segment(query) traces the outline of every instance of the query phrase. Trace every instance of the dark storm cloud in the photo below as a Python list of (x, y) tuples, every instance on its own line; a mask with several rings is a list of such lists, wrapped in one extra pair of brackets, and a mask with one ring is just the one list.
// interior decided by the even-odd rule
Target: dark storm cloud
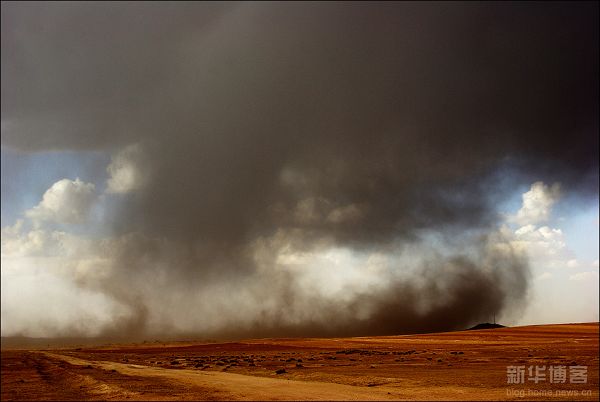
[[(391, 281), (384, 293), (356, 295), (355, 302), (372, 304), (371, 319), (345, 319), (333, 332), (362, 333), (367, 327), (384, 333), (450, 328), (487, 317), (488, 310), (501, 311), (507, 298), (524, 296), (525, 286), (508, 291), (503, 280), (480, 273), (478, 262), (461, 252), (469, 230), (488, 230), (497, 222), (489, 206), (500, 189), (490, 179), (501, 164), (512, 164), (536, 179), (559, 180), (581, 192), (597, 192), (598, 106), (598, 3), (186, 3), (62, 3), (22, 4), (2, 3), (2, 145), (29, 151), (53, 149), (99, 149), (115, 151), (130, 144), (140, 144), (143, 155), (139, 162), (146, 185), (126, 198), (114, 232), (140, 232), (149, 237), (163, 237), (176, 246), (171, 263), (165, 263), (171, 292), (194, 283), (202, 290), (214, 282), (253, 275), (257, 266), (249, 251), (257, 241), (280, 234), (298, 250), (317, 250), (322, 242), (359, 250), (378, 250), (393, 244), (418, 241), (421, 229), (443, 233), (455, 247), (455, 254), (422, 271), (438, 273), (425, 297), (452, 300), (422, 316), (412, 307), (420, 296), (412, 283)], [(120, 300), (138, 300), (126, 292), (149, 296), (137, 286), (117, 291), (120, 280), (137, 280), (150, 269), (141, 263), (156, 252), (146, 242), (115, 262), (119, 268), (101, 286)], [(309, 300), (292, 275), (278, 282), (283, 314), (288, 298)], [(526, 283), (526, 264), (508, 253), (501, 265), (521, 267), (496, 273)], [(326, 318), (315, 324), (307, 320), (294, 324), (293, 333), (326, 333)], [(269, 311), (266, 321), (255, 320), (271, 334), (284, 329)], [(454, 280), (442, 266), (461, 266), (463, 282)], [(337, 313), (335, 303), (324, 303), (325, 316)], [(433, 286), (439, 282), (451, 284), (444, 293)], [(486, 307), (485, 314), (473, 307), (477, 302)]]

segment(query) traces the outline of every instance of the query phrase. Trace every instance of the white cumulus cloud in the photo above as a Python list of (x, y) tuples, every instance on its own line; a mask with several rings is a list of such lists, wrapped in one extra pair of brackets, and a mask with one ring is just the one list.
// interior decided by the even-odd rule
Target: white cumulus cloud
[(95, 200), (95, 186), (91, 183), (85, 183), (78, 178), (74, 181), (67, 179), (63, 179), (53, 184), (44, 194), (41, 202), (36, 206), (26, 211), (25, 215), (37, 223), (43, 221), (47, 221), (66, 224), (80, 223), (85, 220), (91, 207)]
[(538, 228), (533, 225), (527, 225), (517, 229), (513, 232), (508, 226), (503, 226), (501, 230), (503, 236), (514, 250), (527, 253), (533, 264), (544, 269), (551, 268), (565, 268), (563, 267), (575, 268), (578, 264), (572, 251), (567, 246), (564, 234), (561, 229), (544, 226)]
[(515, 222), (523, 226), (542, 223), (549, 220), (552, 207), (561, 195), (560, 186), (557, 182), (550, 187), (542, 182), (538, 181), (533, 183), (529, 191), (525, 192), (522, 196), (523, 203), (521, 208), (513, 218)]
[(579, 263), (576, 259), (572, 259), (568, 261), (567, 262), (567, 267), (570, 268), (577, 268), (579, 267)]
[(39, 228), (35, 228), (28, 231), (22, 229), (22, 221), (19, 221), (13, 226), (2, 227), (1, 252), (2, 258), (48, 257), (62, 256), (63, 257), (74, 257), (85, 254), (91, 248), (91, 244), (88, 240), (66, 232), (60, 231), (49, 231)]

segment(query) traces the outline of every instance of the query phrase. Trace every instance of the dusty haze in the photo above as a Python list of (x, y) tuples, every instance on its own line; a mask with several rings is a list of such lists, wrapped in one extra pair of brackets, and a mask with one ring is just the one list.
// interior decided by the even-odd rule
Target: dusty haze
[[(2, 146), (26, 152), (54, 150), (97, 150), (113, 154), (106, 193), (120, 198), (118, 205), (104, 221), (112, 236), (93, 242), (100, 259), (73, 275), (79, 286), (103, 293), (118, 304), (110, 324), (101, 328), (102, 335), (201, 334), (208, 336), (337, 335), (377, 335), (464, 328), (498, 314), (516, 315), (528, 289), (527, 259), (503, 244), (496, 207), (514, 183), (541, 180), (562, 183), (563, 189), (583, 197), (598, 193), (598, 3), (591, 3), (253, 3), (2, 3)], [(76, 323), (53, 329), (55, 334), (78, 333)], [(342, 268), (329, 275), (333, 258), (342, 253)]]

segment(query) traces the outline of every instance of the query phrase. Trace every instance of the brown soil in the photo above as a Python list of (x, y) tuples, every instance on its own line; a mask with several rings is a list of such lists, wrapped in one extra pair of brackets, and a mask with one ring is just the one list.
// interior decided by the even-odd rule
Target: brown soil
[[(311, 339), (265, 339), (226, 343), (151, 345), (131, 345), (45, 350), (2, 350), (1, 400), (80, 400), (84, 399), (153, 400), (434, 400), (598, 400), (598, 357), (599, 323), (583, 324), (551, 325), (403, 336)], [(528, 366), (587, 366), (587, 384), (560, 384), (550, 383), (548, 378), (536, 384), (527, 378)], [(525, 384), (507, 384), (506, 366), (519, 365), (526, 367)]]

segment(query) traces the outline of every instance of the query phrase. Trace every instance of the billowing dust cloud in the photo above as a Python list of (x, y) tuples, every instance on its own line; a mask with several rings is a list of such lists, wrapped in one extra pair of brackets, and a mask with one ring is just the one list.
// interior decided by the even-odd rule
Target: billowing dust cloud
[(117, 3), (21, 4), (2, 2), (2, 145), (27, 152), (54, 150), (99, 150), (113, 154), (106, 193), (120, 201), (105, 221), (113, 235), (95, 244), (101, 259), (76, 275), (78, 285), (107, 295), (120, 306), (102, 332), (109, 335), (196, 334), (211, 336), (337, 335), (391, 334), (463, 328), (496, 315), (516, 313), (527, 291), (527, 260), (502, 242), (496, 206), (510, 188), (502, 173), (510, 171), (513, 179), (559, 181), (569, 190), (583, 195), (597, 191), (598, 107), (598, 3), (507, 4), (435, 3)]

